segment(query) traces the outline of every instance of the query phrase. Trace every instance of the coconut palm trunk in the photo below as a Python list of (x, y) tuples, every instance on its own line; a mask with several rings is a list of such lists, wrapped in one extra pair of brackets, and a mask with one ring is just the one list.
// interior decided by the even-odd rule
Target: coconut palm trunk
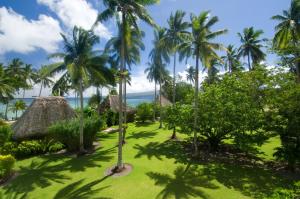
[(5, 120), (8, 120), (8, 115), (7, 117), (8, 113), (8, 110), (9, 102), (6, 103), (5, 114)]
[(251, 69), (250, 56), (250, 52), (248, 52), (248, 66), (249, 72)]
[(23, 101), (25, 97), (25, 89), (23, 89)]
[(155, 79), (154, 84), (155, 82), (155, 86), (154, 101), (154, 106), (153, 117), (153, 121), (157, 120), (156, 119), (156, 106), (157, 92), (157, 83)]
[[(198, 117), (198, 107), (199, 109), (198, 102), (199, 84), (199, 56), (197, 53), (196, 58), (196, 63), (195, 80), (195, 88), (194, 105), (194, 136), (193, 140), (194, 148), (194, 154), (195, 156), (198, 155), (197, 135)], [(196, 52), (198, 52), (197, 50)]]
[[(176, 95), (176, 73), (175, 75), (176, 71), (176, 50), (174, 54), (174, 58), (173, 73), (173, 107), (175, 107)], [(176, 128), (174, 124), (173, 133), (171, 137), (171, 139), (175, 139), (176, 137)]]
[(118, 153), (117, 170), (122, 170), (123, 168), (122, 150), (123, 134), (123, 85), (122, 87), (123, 81), (123, 74), (125, 66), (125, 39), (126, 19), (124, 11), (122, 13), (122, 27), (121, 46), (121, 63), (120, 68), (119, 87), (119, 136)]
[(124, 78), (124, 102), (125, 107), (124, 108), (124, 124), (125, 128), (123, 130), (122, 144), (125, 144), (126, 140), (126, 135), (127, 119), (127, 104), (126, 106), (127, 102), (127, 85), (126, 78)]
[(43, 84), (41, 81), (40, 91), (39, 92), (39, 98), (41, 96)]
[(80, 102), (80, 126), (79, 130), (80, 136), (80, 152), (82, 153), (84, 152), (84, 148), (83, 131), (84, 122), (83, 109), (83, 84), (82, 79), (80, 79), (79, 86)]
[(159, 101), (160, 105), (160, 123), (159, 128), (162, 128), (162, 98), (161, 87), (162, 89), (161, 84), (161, 79), (159, 85), (160, 86), (159, 91), (159, 99), (160, 103)]

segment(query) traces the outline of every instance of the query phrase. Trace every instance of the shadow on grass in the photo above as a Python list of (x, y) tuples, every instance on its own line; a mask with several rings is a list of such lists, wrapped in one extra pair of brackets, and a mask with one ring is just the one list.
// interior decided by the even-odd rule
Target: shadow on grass
[(215, 179), (222, 184), (228, 188), (233, 188), (239, 191), (245, 195), (254, 198), (267, 198), (272, 197), (272, 194), (277, 190), (288, 189), (292, 189), (291, 185), (293, 184), (293, 180), (289, 180), (283, 176), (280, 176), (269, 170), (262, 168), (255, 167), (251, 166), (226, 164), (221, 164), (215, 163), (217, 164), (209, 164), (204, 167), (203, 171), (203, 175), (209, 176)]
[(143, 145), (136, 144), (133, 148), (138, 151), (138, 152), (135, 157), (136, 158), (140, 158), (144, 156), (145, 156), (149, 159), (150, 159), (154, 157), (160, 160), (164, 157), (169, 158), (167, 159), (173, 158), (178, 162), (182, 163), (186, 163), (190, 162), (188, 154), (186, 154), (183, 146), (180, 142), (169, 140), (166, 141), (162, 143), (158, 142), (151, 142), (146, 145), (142, 146)]
[[(38, 187), (44, 188), (50, 186), (53, 182), (62, 184), (66, 182), (65, 181), (71, 179), (63, 173), (67, 171), (74, 172), (84, 171), (88, 168), (94, 168), (101, 167), (101, 162), (108, 162), (113, 158), (112, 153), (115, 153), (115, 148), (105, 150), (98, 150), (93, 154), (76, 158), (72, 158), (62, 155), (57, 155), (41, 156), (43, 162), (38, 162), (33, 160), (30, 165), (25, 167), (21, 166), (18, 172), (19, 174), (17, 178), (11, 181), (12, 182), (3, 188), (6, 192), (6, 194), (11, 193), (26, 193), (31, 191)], [(59, 162), (56, 164), (54, 163)]]
[(128, 139), (145, 139), (154, 138), (157, 133), (155, 132), (142, 131), (140, 132), (134, 132), (130, 134), (131, 135), (126, 138)]
[(164, 187), (160, 193), (158, 194), (156, 198), (160, 198), (165, 199), (169, 198), (182, 199), (187, 199), (191, 197), (202, 198), (206, 199), (210, 198), (201, 188), (217, 189), (217, 186), (210, 182), (209, 175), (203, 175), (197, 167), (189, 165), (185, 168), (182, 166), (177, 167), (174, 172), (174, 176), (153, 172), (146, 173), (148, 176), (155, 181), (155, 185), (163, 186)]
[(26, 199), (27, 197), (27, 193), (9, 193), (5, 195), (3, 195), (0, 191), (0, 198), (2, 199), (6, 198), (4, 199)]
[[(108, 199), (108, 197), (99, 197), (99, 192), (109, 187), (110, 186), (107, 186), (95, 189), (94, 187), (109, 177), (109, 176), (104, 177), (104, 178), (97, 180), (91, 182), (83, 185), (83, 179), (70, 184), (65, 187), (56, 193), (54, 199), (62, 199), (60, 198), (69, 199), (90, 199), (94, 198), (101, 199)], [(97, 194), (97, 198), (96, 196)]]
[(152, 125), (156, 123), (151, 121), (147, 121), (145, 122), (135, 122), (135, 126), (138, 127), (147, 127)]

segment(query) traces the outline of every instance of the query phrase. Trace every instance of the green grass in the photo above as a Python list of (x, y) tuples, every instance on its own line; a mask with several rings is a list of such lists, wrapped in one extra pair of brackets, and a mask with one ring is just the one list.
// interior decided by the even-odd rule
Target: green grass
[[(137, 127), (133, 123), (128, 128), (127, 143), (124, 147), (124, 161), (133, 165), (133, 171), (127, 176), (118, 178), (112, 177), (104, 177), (105, 170), (116, 163), (117, 151), (117, 134), (103, 134), (99, 135), (101, 146), (94, 154), (78, 158), (73, 158), (60, 155), (48, 155), (31, 158), (17, 162), (18, 177), (5, 186), (0, 188), (4, 198), (19, 198), (24, 195), (25, 198), (36, 199), (58, 198), (69, 199), (109, 198), (120, 199), (139, 199), (170, 198), (182, 199), (191, 198), (210, 198), (223, 199), (264, 198), (271, 197), (274, 191), (287, 187), (292, 182), (287, 179), (280, 177), (265, 169), (234, 165), (222, 163), (192, 163), (187, 160), (180, 145), (175, 142), (167, 141), (172, 132), (165, 130), (158, 130), (158, 124)], [(262, 147), (266, 154), (271, 153), (272, 147), (266, 145)], [(270, 143), (279, 143), (270, 139)], [(185, 135), (179, 135), (182, 139)]]

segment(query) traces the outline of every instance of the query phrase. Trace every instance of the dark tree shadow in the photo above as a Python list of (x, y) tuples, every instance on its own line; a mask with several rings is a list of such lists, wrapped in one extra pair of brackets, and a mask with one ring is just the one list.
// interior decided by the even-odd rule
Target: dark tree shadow
[(233, 188), (239, 191), (245, 195), (255, 198), (267, 198), (271, 197), (275, 190), (280, 189), (285, 189), (283, 188), (291, 189), (291, 185), (293, 184), (293, 180), (289, 180), (289, 179), (279, 175), (270, 170), (253, 166), (226, 164), (210, 164), (205, 166), (203, 170), (203, 175), (208, 175), (215, 179), (219, 182), (225, 186), (229, 188)]
[(4, 196), (0, 191), (0, 198), (2, 199), (6, 198), (4, 199), (26, 199), (27, 197), (27, 193), (9, 193)]
[(56, 193), (54, 199), (62, 199), (60, 198), (69, 199), (90, 199), (94, 198), (101, 199), (110, 199), (107, 197), (99, 197), (99, 192), (109, 187), (110, 186), (107, 186), (95, 189), (93, 188), (96, 184), (97, 185), (109, 177), (109, 176), (104, 177), (104, 178), (97, 180), (91, 182), (83, 185), (83, 179), (76, 182), (70, 184), (65, 187)]
[(136, 122), (135, 125), (137, 127), (147, 127), (152, 125), (155, 124), (154, 122), (150, 121), (146, 121), (144, 122)]
[(32, 160), (31, 165), (25, 167), (21, 166), (19, 172), (18, 170), (18, 174), (19, 174), (17, 178), (11, 181), (12, 182), (2, 189), (6, 190), (6, 194), (11, 193), (17, 193), (15, 194), (26, 193), (32, 191), (35, 187), (39, 187), (43, 188), (47, 187), (51, 185), (51, 182), (62, 183), (66, 180), (70, 179), (70, 178), (64, 175), (59, 172), (60, 168), (58, 165), (50, 166), (50, 161), (45, 161), (41, 163), (35, 162), (37, 161), (33, 161)]
[(170, 158), (174, 158), (177, 162), (184, 163), (188, 163), (190, 160), (189, 155), (185, 153), (185, 149), (181, 143), (182, 142), (176, 141), (178, 142), (174, 141), (168, 140), (162, 143), (158, 142), (151, 142), (144, 146), (137, 144), (133, 147), (133, 148), (137, 150), (138, 152), (135, 157), (136, 158), (140, 158), (144, 156), (146, 156), (149, 160), (153, 157), (158, 158), (156, 159), (162, 160), (162, 157)]
[(128, 139), (147, 139), (155, 137), (155, 135), (158, 133), (154, 132), (143, 131), (141, 132), (134, 132), (130, 134), (131, 135), (126, 138)]
[(160, 198), (164, 199), (171, 198), (172, 196), (176, 199), (187, 199), (191, 197), (203, 198), (205, 199), (210, 198), (201, 188), (217, 189), (218, 187), (210, 182), (208, 175), (203, 175), (197, 167), (193, 166), (189, 167), (189, 165), (185, 168), (182, 166), (177, 167), (174, 172), (174, 177), (167, 174), (163, 174), (154, 172), (150, 172), (146, 174), (152, 179), (155, 180), (155, 185), (163, 186), (164, 187), (160, 193), (158, 194), (156, 198)]

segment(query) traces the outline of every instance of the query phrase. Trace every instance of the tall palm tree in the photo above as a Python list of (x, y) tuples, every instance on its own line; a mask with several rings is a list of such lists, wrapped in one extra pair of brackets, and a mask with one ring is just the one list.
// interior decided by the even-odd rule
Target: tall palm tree
[(22, 100), (18, 100), (12, 105), (11, 109), (14, 113), (15, 111), (15, 121), (18, 117), (18, 111), (24, 111), (26, 108), (26, 103)]
[(216, 24), (219, 21), (217, 16), (211, 17), (209, 18), (210, 14), (207, 10), (206, 12), (202, 12), (199, 16), (191, 15), (191, 23), (190, 25), (192, 29), (191, 33), (184, 43), (180, 46), (181, 52), (180, 59), (187, 57), (193, 56), (196, 62), (195, 83), (195, 88), (194, 111), (194, 138), (193, 142), (195, 155), (199, 154), (198, 153), (197, 139), (198, 117), (198, 113), (199, 109), (198, 105), (199, 85), (199, 61), (203, 62), (202, 63), (203, 67), (208, 68), (211, 66), (211, 61), (215, 59), (221, 60), (219, 59), (221, 58), (217, 55), (216, 50), (221, 50), (225, 49), (222, 44), (216, 43), (211, 41), (221, 35), (227, 33), (227, 30), (225, 29), (214, 31), (211, 30), (212, 26)]
[(36, 72), (33, 68), (32, 70), (32, 65), (30, 64), (25, 64), (24, 71), (24, 79), (27, 84), (27, 85), (24, 86), (23, 91), (23, 100), (25, 97), (25, 93), (26, 89), (31, 89), (32, 87), (32, 85), (35, 80), (37, 76)]
[(229, 73), (230, 73), (241, 70), (241, 64), (239, 60), (238, 50), (232, 45), (228, 45), (226, 49), (226, 55), (221, 57), (224, 63), (224, 67), (226, 71), (227, 69)]
[(35, 79), (35, 83), (39, 83), (40, 85), (39, 95), (38, 96), (40, 97), (42, 93), (42, 88), (46, 88), (51, 86), (54, 83), (52, 79), (51, 81), (51, 74), (48, 73), (48, 67), (46, 66), (42, 66), (39, 71), (38, 71), (36, 76)]
[[(290, 51), (290, 49), (294, 49), (298, 47), (300, 43), (300, 0), (292, 0), (291, 3), (289, 10), (284, 10), (282, 15), (276, 15), (271, 18), (275, 20), (279, 21), (279, 23), (276, 27), (276, 33), (273, 40), (273, 46), (275, 49), (283, 52)], [(300, 80), (300, 61), (294, 58), (295, 64), (296, 62), (295, 67), (298, 78), (299, 82)], [(299, 51), (292, 50), (293, 54), (295, 54), (294, 56), (299, 59), (300, 55)]]
[(116, 171), (119, 171), (123, 169), (122, 151), (123, 139), (122, 140), (123, 132), (123, 84), (124, 74), (126, 59), (125, 54), (126, 44), (126, 40), (128, 37), (128, 24), (132, 25), (138, 30), (137, 18), (153, 26), (155, 25), (152, 19), (148, 13), (145, 7), (146, 6), (153, 4), (158, 2), (158, 0), (103, 0), (103, 4), (107, 7), (104, 11), (98, 15), (97, 22), (101, 21), (105, 21), (119, 14), (120, 12), (121, 18), (121, 33), (122, 31), (121, 42), (120, 64), (119, 73), (119, 137), (118, 156), (118, 160), (117, 164)]
[(259, 63), (259, 62), (264, 60), (266, 55), (265, 54), (262, 50), (263, 45), (261, 43), (266, 40), (264, 39), (259, 39), (263, 32), (262, 30), (256, 30), (252, 27), (248, 28), (244, 28), (243, 33), (238, 33), (238, 35), (242, 44), (240, 48), (239, 49), (239, 56), (247, 57), (248, 61), (248, 69), (251, 70), (253, 69), (254, 65)]
[[(168, 20), (168, 26), (165, 37), (162, 41), (162, 45), (165, 46), (165, 50), (168, 51), (173, 54), (174, 58), (173, 73), (173, 98), (172, 103), (173, 101), (173, 106), (175, 106), (176, 94), (176, 65), (178, 49), (178, 46), (181, 44), (188, 33), (189, 23), (184, 21), (185, 13), (185, 12), (177, 10), (175, 14), (172, 13), (169, 19)], [(173, 134), (171, 138), (171, 139), (175, 139), (176, 137), (176, 129), (174, 126), (173, 130)]]
[(186, 77), (187, 81), (188, 81), (193, 84), (195, 81), (195, 75), (196, 71), (194, 67), (192, 66), (188, 67), (186, 70), (186, 74), (187, 72)]
[(92, 31), (87, 31), (81, 28), (75, 26), (73, 30), (72, 38), (68, 38), (62, 34), (64, 45), (64, 51), (66, 52), (53, 54), (51, 57), (60, 57), (64, 59), (63, 63), (59, 63), (53, 64), (48, 66), (48, 72), (52, 73), (60, 71), (64, 71), (64, 75), (62, 77), (66, 74), (69, 75), (73, 85), (79, 93), (80, 97), (80, 152), (83, 153), (84, 151), (83, 138), (83, 127), (84, 123), (83, 108), (83, 90), (89, 86), (90, 79), (97, 78), (102, 79), (106, 79), (106, 76), (112, 76), (110, 69), (106, 67), (107, 57), (101, 56), (97, 56), (95, 52), (92, 51), (93, 46), (100, 40)]
[(19, 90), (27, 86), (27, 83), (25, 79), (25, 74), (24, 63), (18, 58), (16, 58), (12, 60), (6, 69), (6, 72), (10, 77), (14, 79), (14, 86), (17, 92), (21, 91)]
[(219, 72), (219, 67), (222, 66), (222, 65), (218, 59), (213, 59), (212, 61), (211, 59), (210, 67), (207, 68), (207, 73), (208, 75), (206, 81), (208, 84), (212, 84), (216, 82), (217, 80), (218, 82), (218, 76), (217, 76)]

